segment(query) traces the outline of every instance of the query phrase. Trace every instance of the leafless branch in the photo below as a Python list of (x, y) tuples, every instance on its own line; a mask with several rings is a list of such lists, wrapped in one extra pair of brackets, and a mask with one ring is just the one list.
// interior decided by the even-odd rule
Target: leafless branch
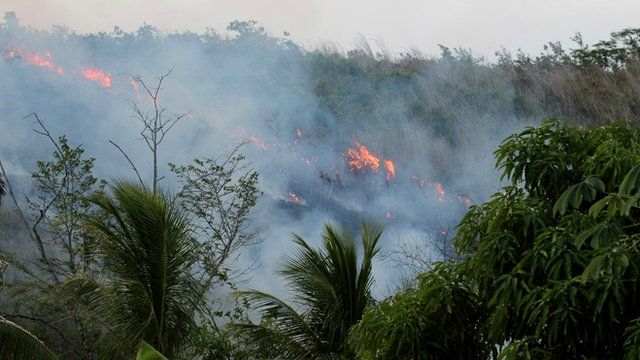
[(130, 158), (122, 148), (112, 140), (109, 140), (109, 144), (110, 143), (119, 150), (131, 166), (137, 177), (141, 186), (143, 187), (145, 186), (139, 172), (134, 164)]
[(169, 77), (174, 68), (171, 68), (157, 78), (157, 83), (155, 87), (149, 85), (144, 81), (140, 75), (131, 76), (131, 79), (143, 88), (151, 102), (152, 106), (152, 111), (144, 111), (134, 102), (132, 102), (132, 109), (135, 117), (142, 123), (143, 127), (139, 133), (152, 154), (152, 163), (153, 169), (152, 188), (154, 193), (157, 192), (158, 183), (163, 179), (158, 176), (158, 158), (159, 146), (166, 136), (181, 119), (190, 114), (189, 112), (181, 114), (171, 114), (169, 117), (165, 116), (166, 108), (160, 105), (159, 98), (160, 91), (166, 78)]

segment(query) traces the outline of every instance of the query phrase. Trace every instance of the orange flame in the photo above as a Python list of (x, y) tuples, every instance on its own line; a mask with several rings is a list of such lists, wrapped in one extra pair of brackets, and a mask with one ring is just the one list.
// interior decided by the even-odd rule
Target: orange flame
[(97, 69), (83, 69), (82, 72), (85, 78), (96, 82), (102, 86), (106, 88), (111, 87), (111, 79), (109, 74)]
[(261, 140), (255, 136), (253, 135), (251, 135), (247, 137), (247, 141), (248, 140), (258, 147), (263, 150), (265, 150), (267, 149), (267, 145)]
[(473, 201), (469, 198), (463, 195), (458, 195), (458, 200), (464, 203), (466, 205), (464, 206), (470, 207), (474, 205)]
[(411, 178), (422, 191), (425, 191), (426, 187), (426, 184), (424, 180), (414, 175), (412, 175)]
[(351, 172), (364, 172), (368, 167), (374, 172), (378, 172), (380, 164), (380, 159), (372, 154), (367, 148), (356, 141), (355, 143), (356, 149), (349, 148), (347, 151), (348, 161), (350, 168)]
[(303, 199), (292, 191), (290, 190), (288, 193), (290, 198), (288, 202), (291, 202), (299, 205), (303, 205), (305, 204)]
[(446, 198), (446, 194), (444, 189), (441, 184), (442, 183), (437, 182), (433, 184), (434, 188), (439, 195), (438, 199), (436, 199), (440, 202), (445, 202)]
[(394, 178), (396, 174), (395, 167), (394, 163), (390, 160), (385, 159), (383, 162), (383, 164), (387, 172), (386, 176), (387, 180), (387, 181), (391, 181)]
[(53, 63), (51, 59), (51, 54), (48, 52), (42, 53), (38, 52), (36, 53), (24, 53), (23, 56), (27, 62), (28, 62), (39, 67), (45, 68), (51, 71), (54, 67)]

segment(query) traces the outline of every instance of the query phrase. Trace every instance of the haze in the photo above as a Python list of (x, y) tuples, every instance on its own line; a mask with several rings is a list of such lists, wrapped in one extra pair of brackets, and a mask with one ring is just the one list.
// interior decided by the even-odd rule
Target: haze
[(126, 30), (134, 30), (144, 23), (151, 24), (166, 32), (187, 30), (201, 32), (209, 28), (224, 32), (227, 24), (234, 20), (256, 20), (275, 36), (287, 31), (296, 42), (311, 47), (330, 41), (346, 48), (353, 47), (361, 36), (382, 43), (395, 53), (414, 48), (433, 54), (438, 52), (437, 44), (472, 49), (474, 53), (491, 57), (501, 46), (511, 50), (521, 49), (529, 53), (539, 53), (546, 42), (562, 40), (566, 45), (576, 32), (581, 32), (588, 43), (607, 38), (610, 32), (639, 25), (640, 2), (631, 0), (608, 1), (604, 0), (487, 0), (483, 1), (463, 0), (448, 1), (390, 0), (365, 1), (355, 0), (191, 0), (180, 1), (159, 0), (82, 0), (2, 0), (0, 12), (15, 11), (23, 24), (38, 28), (47, 29), (54, 25), (65, 25), (81, 33), (102, 31), (110, 32), (116, 24)]

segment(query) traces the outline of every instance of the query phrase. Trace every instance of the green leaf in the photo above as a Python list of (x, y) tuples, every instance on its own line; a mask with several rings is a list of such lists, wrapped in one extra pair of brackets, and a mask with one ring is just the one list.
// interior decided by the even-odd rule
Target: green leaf
[(589, 178), (584, 181), (589, 185), (589, 186), (595, 190), (600, 192), (604, 192), (605, 190), (605, 185), (603, 181), (598, 178)]
[(611, 196), (609, 195), (600, 200), (591, 206), (588, 212), (588, 214), (594, 217), (597, 217), (601, 212), (604, 207), (608, 204), (611, 199)]
[(572, 196), (573, 190), (575, 185), (574, 185), (563, 192), (556, 202), (553, 208), (553, 216), (556, 216), (558, 214), (562, 215), (565, 213), (569, 203), (570, 197)]
[(629, 216), (631, 209), (635, 206), (637, 206), (638, 202), (640, 199), (640, 191), (639, 191), (630, 198), (624, 202), (624, 206), (621, 209), (621, 214), (624, 216)]
[(166, 360), (168, 359), (146, 342), (143, 340), (140, 345), (140, 347), (135, 360)]
[(576, 236), (574, 240), (573, 244), (576, 248), (580, 249), (586, 240), (600, 230), (600, 228), (596, 226), (589, 229), (583, 231)]
[(630, 195), (631, 191), (638, 187), (638, 182), (640, 174), (640, 164), (635, 166), (627, 173), (620, 186), (620, 195)]

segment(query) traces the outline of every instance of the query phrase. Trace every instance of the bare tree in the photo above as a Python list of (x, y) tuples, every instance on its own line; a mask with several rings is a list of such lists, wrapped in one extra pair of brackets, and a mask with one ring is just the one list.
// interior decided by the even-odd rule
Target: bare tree
[[(148, 148), (152, 154), (152, 168), (153, 172), (152, 185), (153, 192), (157, 193), (158, 183), (161, 179), (158, 174), (158, 163), (159, 147), (165, 137), (176, 124), (180, 120), (190, 113), (174, 114), (168, 113), (166, 108), (160, 104), (159, 99), (160, 91), (166, 78), (170, 76), (172, 69), (170, 69), (157, 78), (157, 83), (154, 87), (147, 84), (140, 75), (132, 76), (133, 81), (143, 88), (151, 104), (151, 110), (144, 110), (136, 102), (132, 103), (132, 108), (136, 118), (144, 125), (140, 133)], [(115, 143), (110, 142), (122, 152), (134, 169), (139, 179), (141, 179), (137, 170), (127, 155)]]
[(425, 235), (416, 241), (412, 242), (406, 242), (406, 239), (399, 239), (398, 243), (388, 249), (383, 251), (382, 255), (383, 259), (391, 261), (400, 272), (400, 284), (398, 288), (389, 289), (392, 293), (402, 289), (414, 287), (417, 275), (424, 273), (430, 270), (436, 262), (443, 261), (455, 261), (460, 259), (460, 255), (455, 250), (450, 227), (445, 228), (437, 226), (436, 231), (431, 235)]

